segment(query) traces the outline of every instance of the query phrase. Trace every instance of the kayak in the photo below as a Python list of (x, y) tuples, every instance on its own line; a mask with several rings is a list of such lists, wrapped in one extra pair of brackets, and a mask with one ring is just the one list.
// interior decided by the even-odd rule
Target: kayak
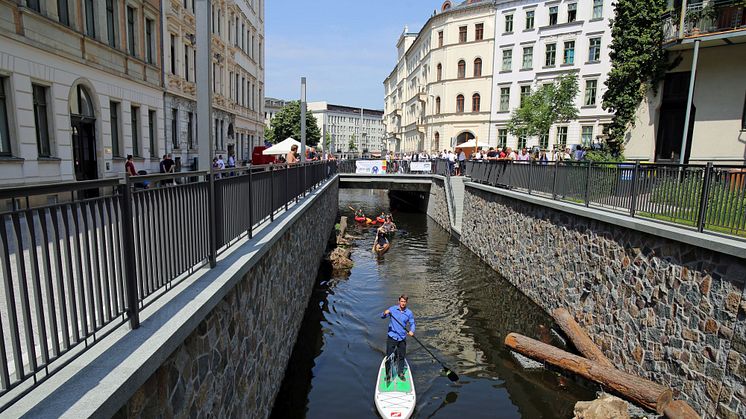
[(394, 418), (408, 418), (412, 415), (415, 408), (416, 398), (415, 389), (410, 368), (408, 363), (405, 358), (405, 380), (401, 380), (393, 370), (392, 380), (387, 382), (386, 378), (385, 365), (386, 357), (384, 357), (379, 370), (374, 398), (377, 411), (383, 419)]
[(383, 224), (385, 221), (385, 219), (380, 217), (378, 217), (377, 216), (376, 221), (379, 223)]
[(360, 217), (356, 216), (355, 218), (354, 216), (355, 221), (360, 222), (366, 222), (366, 217)]
[(374, 252), (378, 255), (376, 256), (382, 256), (391, 248), (390, 243), (385, 244), (387, 245), (381, 246), (383, 247), (379, 250), (378, 250), (374, 248)]

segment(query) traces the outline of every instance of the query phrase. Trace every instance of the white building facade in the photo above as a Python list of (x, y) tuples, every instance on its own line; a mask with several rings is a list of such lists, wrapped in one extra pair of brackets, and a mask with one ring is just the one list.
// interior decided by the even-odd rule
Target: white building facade
[(160, 20), (160, 1), (59, 2), (43, 1), (0, 1), (0, 182), (3, 186), (79, 180), (89, 180), (121, 176), (124, 172), (125, 157), (132, 153), (137, 170), (157, 171), (160, 156), (165, 149), (163, 141), (163, 96), (161, 83)]
[[(604, 125), (611, 121), (612, 115), (602, 109), (602, 96), (605, 90), (605, 82), (611, 67), (609, 52), (611, 33), (609, 20), (613, 13), (612, 0), (555, 0), (549, 1), (519, 0), (515, 1), (498, 1), (495, 22), (496, 33), (495, 54), (496, 60), (492, 104), (492, 126), (490, 144), (517, 149), (537, 146), (542, 149), (549, 150), (555, 148), (562, 149), (580, 144), (588, 146), (603, 138)], [(521, 98), (545, 83), (553, 82), (559, 75), (574, 74), (578, 77), (579, 93), (575, 101), (579, 114), (577, 120), (554, 125), (546, 136), (538, 137), (520, 138), (509, 133), (506, 127), (513, 111), (521, 106)]]
[[(322, 134), (322, 139), (320, 143), (325, 150), (341, 156), (345, 156), (379, 154), (386, 150), (385, 135), (385, 128), (383, 122), (383, 110), (377, 110), (330, 104), (326, 102), (309, 102), (308, 109), (315, 117)], [(327, 149), (326, 145), (326, 137), (329, 141)]]
[(279, 111), (287, 105), (290, 101), (268, 97), (266, 97), (264, 101), (264, 121), (265, 129), (269, 128), (272, 120)]
[(434, 13), (418, 33), (409, 33), (406, 29), (397, 42), (398, 61), (396, 66), (384, 82), (385, 94), (384, 120), (388, 147), (391, 151), (410, 152), (425, 150), (431, 152), (453, 147), (457, 144), (473, 138), (486, 141), (489, 136), (490, 122), (489, 105), (492, 93), (495, 6), (493, 1), (470, 0), (457, 5), (447, 1), (441, 5), (440, 11)]

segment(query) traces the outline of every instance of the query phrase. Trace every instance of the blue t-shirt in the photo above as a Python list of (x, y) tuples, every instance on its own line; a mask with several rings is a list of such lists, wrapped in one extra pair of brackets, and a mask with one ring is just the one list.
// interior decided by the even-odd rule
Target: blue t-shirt
[[(391, 318), (388, 328), (388, 336), (398, 341), (402, 341), (406, 339), (408, 333), (402, 325), (408, 326), (410, 331), (413, 333), (415, 332), (415, 320), (412, 311), (406, 307), (404, 311), (401, 311), (398, 305), (396, 305), (389, 308), (390, 313), (398, 322)], [(380, 318), (386, 318), (387, 316), (382, 313)]]

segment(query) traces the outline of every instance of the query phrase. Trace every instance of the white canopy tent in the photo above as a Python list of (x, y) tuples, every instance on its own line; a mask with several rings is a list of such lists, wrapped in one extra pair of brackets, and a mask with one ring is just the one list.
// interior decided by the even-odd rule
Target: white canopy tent
[(456, 148), (476, 148), (477, 146), (477, 144), (476, 139), (471, 139), (465, 142), (460, 144), (458, 144), (454, 147)]
[(300, 149), (300, 142), (296, 140), (289, 136), (288, 138), (279, 143), (274, 145), (271, 147), (264, 150), (262, 154), (265, 155), (285, 155), (289, 153), (293, 145), (297, 145)]

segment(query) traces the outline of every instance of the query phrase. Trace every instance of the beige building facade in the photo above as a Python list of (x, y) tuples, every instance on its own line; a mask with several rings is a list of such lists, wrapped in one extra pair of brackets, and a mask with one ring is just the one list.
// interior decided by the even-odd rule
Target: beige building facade
[[(212, 2), (212, 65), (213, 119), (211, 123), (215, 146), (214, 155), (234, 155), (239, 162), (249, 159), (254, 146), (263, 144), (264, 138), (264, 0), (217, 0)], [(168, 151), (174, 155), (177, 164), (189, 169), (193, 167), (200, 145), (196, 135), (196, 99), (195, 62), (196, 58), (194, 0), (164, 1), (163, 30), (164, 43), (165, 99), (165, 132)]]
[(410, 33), (406, 29), (397, 42), (398, 61), (396, 66), (384, 82), (385, 94), (384, 120), (388, 150), (407, 153), (424, 150), (433, 152), (447, 148), (452, 149), (457, 144), (473, 138), (488, 140), (490, 124), (490, 104), (492, 93), (495, 6), (492, 1), (470, 0), (457, 5), (447, 1), (441, 5), (440, 10), (433, 15), (418, 33)]
[(88, 180), (122, 176), (126, 154), (133, 154), (137, 170), (157, 171), (160, 156), (165, 149), (163, 138), (163, 99), (161, 77), (160, 1), (154, 0), (120, 0), (92, 1), (0, 0), (0, 185), (19, 185), (58, 181)]

